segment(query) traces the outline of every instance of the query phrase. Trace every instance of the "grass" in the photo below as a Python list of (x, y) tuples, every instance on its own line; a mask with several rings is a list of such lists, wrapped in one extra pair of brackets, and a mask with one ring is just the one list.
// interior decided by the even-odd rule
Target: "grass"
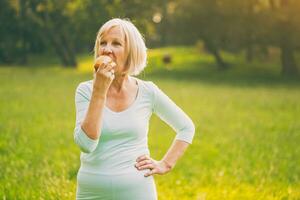
[[(193, 143), (171, 173), (155, 177), (159, 198), (163, 200), (205, 200), (230, 199), (293, 200), (300, 199), (300, 102), (300, 80), (297, 76), (290, 78), (280, 76), (280, 68), (277, 61), (271, 62), (256, 61), (251, 64), (245, 63), (241, 56), (224, 55), (231, 64), (231, 68), (226, 71), (218, 71), (211, 57), (197, 52), (194, 48), (181, 47), (149, 50), (149, 65), (140, 76), (141, 79), (152, 80), (191, 116), (196, 126), (196, 133)], [(0, 66), (0, 199), (74, 199), (76, 188), (76, 174), (79, 167), (79, 150), (73, 141), (73, 131), (75, 119), (74, 100), (75, 89), (79, 82), (92, 78), (91, 73), (92, 56), (82, 55), (79, 58), (79, 69), (63, 69), (53, 62), (37, 65), (38, 58), (31, 67), (9, 66)], [(156, 159), (160, 159), (169, 147), (175, 134), (167, 125), (154, 116), (150, 121), (149, 145), (152, 156)], [(160, 58), (167, 53), (171, 54), (173, 61), (166, 69)]]

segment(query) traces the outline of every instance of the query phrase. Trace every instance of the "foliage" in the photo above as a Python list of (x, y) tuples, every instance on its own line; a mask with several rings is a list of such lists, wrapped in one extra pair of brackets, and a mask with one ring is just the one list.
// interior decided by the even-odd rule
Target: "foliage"
[(1, 5), (0, 23), (1, 27), (0, 36), (1, 40), (0, 51), (0, 63), (14, 63), (27, 64), (28, 55), (35, 53), (49, 53), (56, 54), (64, 66), (77, 66), (76, 55), (81, 53), (92, 52), (96, 34), (101, 25), (109, 19), (114, 17), (127, 18), (131, 19), (145, 37), (148, 48), (170, 45), (189, 45), (201, 40), (207, 51), (212, 54), (220, 70), (228, 69), (230, 65), (222, 56), (221, 51), (236, 53), (245, 52), (245, 59), (249, 62), (258, 57), (268, 57), (268, 47), (278, 47), (281, 52), (280, 57), (282, 65), (282, 75), (292, 75), (299, 72), (295, 56), (300, 47), (300, 13), (300, 1), (296, 0), (175, 0), (154, 0), (150, 1), (132, 0), (123, 1), (119, 0), (110, 1), (106, 0), (40, 0), (2, 0)]

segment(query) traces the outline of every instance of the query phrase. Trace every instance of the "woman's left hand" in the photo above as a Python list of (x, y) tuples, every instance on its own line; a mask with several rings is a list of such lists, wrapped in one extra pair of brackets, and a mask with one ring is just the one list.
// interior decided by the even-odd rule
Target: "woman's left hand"
[(168, 163), (162, 160), (163, 161), (157, 161), (151, 158), (151, 157), (147, 155), (143, 155), (139, 157), (138, 156), (136, 165), (135, 166), (138, 170), (149, 169), (151, 170), (144, 175), (146, 177), (147, 177), (151, 175), (158, 174), (162, 175), (168, 173), (173, 168)]

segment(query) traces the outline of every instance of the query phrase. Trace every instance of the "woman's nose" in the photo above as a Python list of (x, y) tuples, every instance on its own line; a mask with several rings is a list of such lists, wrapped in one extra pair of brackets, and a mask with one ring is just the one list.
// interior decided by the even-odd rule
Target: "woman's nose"
[(111, 48), (110, 48), (106, 46), (107, 47), (103, 47), (102, 50), (102, 52), (106, 54), (112, 53), (112, 52)]

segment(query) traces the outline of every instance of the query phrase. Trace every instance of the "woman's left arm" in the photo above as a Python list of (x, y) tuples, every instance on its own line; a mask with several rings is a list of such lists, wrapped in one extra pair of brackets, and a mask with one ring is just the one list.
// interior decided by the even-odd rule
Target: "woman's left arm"
[(163, 158), (159, 161), (154, 160), (150, 156), (146, 155), (139, 156), (136, 161), (137, 161), (136, 166), (138, 170), (146, 169), (150, 169), (150, 172), (146, 173), (145, 176), (156, 174), (164, 174), (170, 171), (175, 165), (177, 161), (184, 153), (187, 148), (192, 142), (195, 132), (195, 127), (191, 119), (187, 116), (185, 112), (180, 109), (167, 95), (158, 88), (155, 84), (151, 83), (153, 92), (153, 112), (175, 130), (176, 136), (171, 146)]

